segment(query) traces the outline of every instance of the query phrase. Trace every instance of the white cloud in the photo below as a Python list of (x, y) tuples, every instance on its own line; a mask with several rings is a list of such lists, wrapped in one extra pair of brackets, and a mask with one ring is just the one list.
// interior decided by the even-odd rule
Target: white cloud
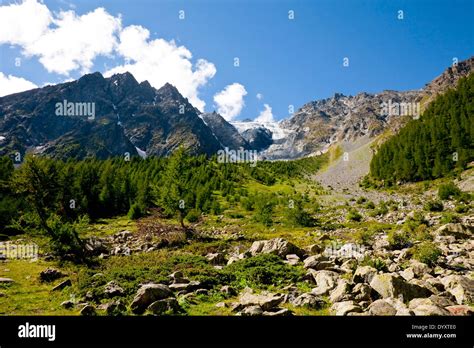
[(24, 91), (36, 88), (38, 87), (35, 84), (25, 79), (20, 77), (16, 77), (12, 75), (6, 75), (0, 72), (0, 96), (3, 96)]
[(257, 93), (256, 96), (256, 97), (258, 100), (262, 100), (263, 99), (263, 95), (261, 93)]
[(198, 93), (199, 88), (205, 85), (215, 75), (216, 71), (214, 64), (202, 59), (197, 60), (195, 65), (191, 62), (192, 56), (191, 52), (184, 46), (177, 46), (174, 40), (168, 41), (161, 39), (149, 40), (150, 32), (145, 27), (133, 25), (125, 28), (120, 35), (120, 42), (117, 49), (118, 53), (124, 57), (127, 63), (108, 70), (104, 75), (109, 76), (115, 73), (121, 73), (128, 71), (133, 74), (138, 81), (148, 80), (153, 87), (159, 88), (168, 82), (177, 87), (180, 92), (196, 107), (202, 111), (204, 110), (205, 102), (199, 98)]
[(270, 105), (266, 104), (264, 104), (264, 110), (262, 110), (255, 120), (257, 122), (263, 123), (267, 123), (274, 122), (274, 118), (272, 113), (272, 109)]
[(216, 104), (218, 113), (222, 115), (228, 122), (232, 120), (239, 115), (243, 107), (245, 106), (244, 97), (247, 93), (244, 86), (238, 83), (233, 83), (233, 84), (226, 86), (223, 90), (218, 93), (214, 95), (214, 101)]
[(35, 0), (25, 0), (24, 2), (0, 7), (0, 44), (4, 43), (22, 46), (22, 54), (29, 57), (37, 56), (39, 60), (48, 71), (66, 75), (75, 70), (80, 69), (82, 73), (89, 72), (93, 65), (93, 61), (97, 55), (108, 55), (112, 53), (116, 45), (116, 38), (115, 33), (121, 29), (121, 18), (110, 15), (101, 7), (79, 17), (74, 11), (60, 11), (54, 16), (45, 5)]

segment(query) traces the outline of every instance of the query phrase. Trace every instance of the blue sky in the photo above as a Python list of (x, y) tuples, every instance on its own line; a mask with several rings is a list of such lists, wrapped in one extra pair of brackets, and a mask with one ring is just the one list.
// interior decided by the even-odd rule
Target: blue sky
[[(270, 106), (275, 119), (287, 118), (289, 104), (297, 108), (310, 101), (328, 97), (337, 92), (354, 95), (360, 92), (377, 92), (385, 89), (404, 90), (421, 88), (451, 64), (454, 57), (463, 60), (474, 54), (474, 2), (470, 0), (412, 0), (408, 1), (356, 0), (281, 1), (275, 0), (196, 0), (178, 1), (144, 0), (72, 1), (43, 1), (53, 15), (61, 10), (73, 10), (76, 16), (81, 16), (102, 6), (111, 17), (121, 16), (121, 30), (134, 24), (150, 30), (148, 41), (161, 38), (167, 41), (175, 40), (177, 46), (184, 46), (193, 55), (189, 60), (193, 65), (200, 59), (204, 59), (215, 67), (215, 73), (208, 72), (205, 81), (186, 92), (204, 102), (206, 111), (211, 111), (218, 106), (212, 98), (227, 86), (237, 83), (245, 88), (244, 105), (234, 119), (255, 118), (264, 108), (264, 103)], [(26, 44), (14, 44), (13, 38), (2, 38), (0, 33), (0, 73), (25, 79), (40, 86), (47, 82), (54, 83), (81, 76), (84, 68), (70, 69), (67, 73), (49, 72), (39, 60), (40, 54), (31, 54), (48, 48), (28, 45), (29, 57), (24, 54)], [(93, 65), (87, 70), (104, 72), (124, 64), (124, 55), (110, 53), (108, 57), (98, 54), (92, 59)], [(234, 67), (234, 57), (239, 57), (240, 67)], [(342, 66), (344, 57), (349, 58), (349, 67)], [(179, 18), (179, 10), (185, 10), (185, 20)], [(293, 9), (295, 18), (290, 20), (287, 13)], [(15, 66), (16, 57), (21, 57), (21, 66)], [(403, 11), (403, 19), (398, 19), (399, 10)], [(3, 5), (8, 6), (13, 2), (3, 0)], [(259, 93), (264, 96), (259, 99), (255, 96)]]

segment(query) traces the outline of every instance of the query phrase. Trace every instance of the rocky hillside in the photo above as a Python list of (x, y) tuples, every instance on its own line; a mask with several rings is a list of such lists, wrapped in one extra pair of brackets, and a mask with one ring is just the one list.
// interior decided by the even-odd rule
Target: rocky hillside
[[(131, 74), (127, 73), (115, 75), (105, 79), (100, 73), (88, 74), (76, 81), (55, 85), (11, 95), (0, 98), (0, 134), (2, 141), (1, 154), (34, 152), (50, 154), (54, 157), (73, 157), (78, 158), (93, 157), (104, 158), (114, 155), (124, 155), (125, 151), (133, 155), (167, 155), (181, 145), (190, 149), (191, 153), (201, 153), (212, 154), (222, 147), (216, 137), (199, 116), (199, 112), (178, 91), (174, 86), (167, 84), (157, 90), (146, 81), (139, 84)], [(94, 115), (57, 115), (57, 104), (69, 103), (93, 105)]]

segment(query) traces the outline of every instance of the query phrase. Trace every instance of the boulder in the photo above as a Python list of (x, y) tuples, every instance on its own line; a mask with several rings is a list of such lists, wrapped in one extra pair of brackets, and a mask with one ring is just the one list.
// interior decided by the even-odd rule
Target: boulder
[(104, 295), (107, 297), (111, 298), (117, 296), (124, 296), (125, 294), (125, 292), (123, 288), (118, 285), (115, 281), (111, 281), (105, 285), (104, 288)]
[(187, 283), (190, 281), (188, 279), (184, 277), (183, 273), (181, 271), (178, 271), (174, 272), (168, 276), (171, 279), (172, 283), (180, 283), (178, 284)]
[(372, 289), (369, 285), (362, 283), (358, 283), (353, 287), (352, 291), (352, 295), (353, 295), (355, 300), (358, 301), (370, 301), (371, 299), (371, 295)]
[(171, 289), (173, 291), (181, 291), (185, 293), (187, 292), (191, 292), (200, 288), (201, 287), (201, 283), (198, 281), (188, 281), (190, 282), (182, 283), (174, 283), (169, 285), (169, 289)]
[(282, 258), (284, 258), (289, 254), (295, 254), (299, 256), (303, 256), (304, 251), (293, 244), (287, 241), (282, 238), (276, 238), (274, 239), (254, 242), (248, 252), (253, 256), (260, 254), (267, 254), (269, 253), (277, 255)]
[(353, 282), (356, 283), (370, 283), (373, 277), (377, 274), (377, 270), (374, 268), (370, 266), (359, 266), (354, 273), (353, 278)]
[(370, 304), (368, 308), (368, 313), (369, 315), (378, 316), (392, 316), (396, 315), (397, 311), (397, 309), (393, 307), (390, 303), (383, 299), (379, 299)]
[(170, 314), (174, 314), (178, 313), (182, 310), (178, 302), (175, 298), (167, 298), (165, 299), (159, 300), (152, 303), (148, 306), (147, 311), (153, 314), (157, 315)]
[(237, 291), (232, 287), (228, 285), (226, 285), (221, 287), (220, 292), (224, 294), (226, 298), (227, 297), (231, 297), (237, 295)]
[(319, 255), (314, 255), (304, 259), (303, 264), (305, 268), (308, 268), (316, 270), (324, 270), (329, 268), (333, 268), (335, 266), (333, 262), (328, 261), (328, 257), (325, 256), (321, 254)]
[(339, 274), (333, 271), (324, 270), (316, 271), (311, 269), (307, 271), (309, 271), (314, 280), (316, 284), (316, 288), (312, 289), (311, 292), (316, 295), (325, 295), (329, 293), (329, 291), (336, 287), (337, 283), (337, 279), (339, 278)]
[(406, 302), (414, 298), (426, 297), (430, 296), (432, 292), (426, 288), (416, 284), (412, 284), (408, 282), (398, 275), (393, 273), (387, 273), (385, 274), (379, 274), (375, 275), (370, 283), (370, 285), (382, 298), (395, 297), (397, 298), (401, 296)]
[(298, 264), (300, 261), (300, 259), (298, 255), (294, 254), (289, 254), (285, 256), (288, 263), (289, 264), (294, 266)]
[(261, 306), (262, 310), (266, 311), (279, 305), (284, 300), (284, 296), (280, 294), (275, 294), (267, 292), (263, 292), (259, 294), (254, 294), (252, 290), (247, 288), (241, 294), (239, 298), (239, 304), (244, 307), (256, 305)]
[(330, 296), (330, 300), (332, 303), (345, 301), (350, 300), (351, 300), (353, 296), (351, 294), (351, 287), (347, 281), (347, 280), (343, 279), (339, 279), (336, 287), (331, 291)]
[(272, 310), (263, 312), (263, 316), (291, 316), (293, 315), (292, 311), (286, 308), (275, 308)]
[(309, 246), (304, 249), (309, 253), (307, 254), (318, 254), (324, 251), (324, 248), (321, 246), (317, 244), (313, 244)]
[(80, 311), (80, 315), (85, 316), (93, 316), (97, 315), (95, 307), (89, 304), (86, 304)]
[(64, 301), (60, 304), (63, 308), (68, 309), (70, 309), (74, 307), (75, 303), (71, 300), (67, 300), (65, 301)]
[(313, 309), (320, 309), (325, 306), (325, 301), (319, 296), (315, 295), (312, 293), (304, 293), (292, 300), (292, 304), (297, 307), (305, 307)]
[(461, 224), (462, 223), (449, 223), (440, 227), (436, 230), (435, 234), (443, 236), (452, 236), (456, 238), (457, 239), (463, 239), (472, 238), (473, 236), (473, 232), (474, 228), (470, 226)]
[(221, 253), (210, 253), (205, 256), (206, 258), (211, 264), (216, 265), (221, 265), (226, 264), (226, 262), (225, 255)]
[(39, 276), (41, 281), (46, 282), (51, 282), (65, 276), (65, 274), (60, 271), (56, 269), (51, 268), (47, 268), (41, 272)]
[(463, 316), (472, 316), (474, 315), (474, 311), (472, 308), (472, 307), (465, 305), (455, 305), (451, 306), (448, 306), (444, 308), (449, 311), (452, 314), (450, 315)]
[(116, 300), (105, 304), (104, 309), (107, 315), (112, 316), (121, 315), (127, 311), (127, 309), (124, 303), (120, 300)]
[(0, 284), (2, 283), (6, 284), (7, 283), (13, 283), (14, 281), (14, 280), (10, 278), (0, 277)]
[(452, 294), (456, 299), (457, 304), (469, 304), (474, 302), (474, 280), (464, 276), (458, 275), (449, 275), (440, 279), (446, 290)]
[(167, 298), (173, 297), (173, 293), (168, 286), (161, 284), (146, 284), (141, 286), (133, 300), (131, 305), (131, 309), (133, 313), (138, 314), (142, 314), (146, 309), (149, 305), (156, 301), (161, 300)]
[(237, 315), (246, 316), (258, 316), (262, 315), (264, 311), (262, 309), (259, 305), (252, 305), (242, 309)]
[(56, 291), (64, 289), (64, 288), (72, 285), (72, 283), (70, 279), (68, 279), (60, 283), (54, 287), (53, 287), (52, 291)]
[(362, 308), (354, 303), (353, 301), (342, 301), (344, 302), (340, 302), (334, 303), (331, 307), (331, 312), (338, 316), (344, 316), (350, 314), (348, 313), (357, 312), (362, 312)]

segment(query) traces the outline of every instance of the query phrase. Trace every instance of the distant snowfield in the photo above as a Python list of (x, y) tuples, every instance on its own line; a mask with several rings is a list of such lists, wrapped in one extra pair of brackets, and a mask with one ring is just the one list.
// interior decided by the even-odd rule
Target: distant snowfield
[(4, 136), (0, 136), (0, 142), (3, 142), (6, 138)]
[(280, 122), (260, 122), (250, 121), (246, 122), (238, 121), (229, 122), (238, 130), (239, 134), (249, 129), (261, 127), (265, 127), (272, 132), (272, 139), (277, 140), (286, 138), (291, 131), (284, 129), (280, 126)]

